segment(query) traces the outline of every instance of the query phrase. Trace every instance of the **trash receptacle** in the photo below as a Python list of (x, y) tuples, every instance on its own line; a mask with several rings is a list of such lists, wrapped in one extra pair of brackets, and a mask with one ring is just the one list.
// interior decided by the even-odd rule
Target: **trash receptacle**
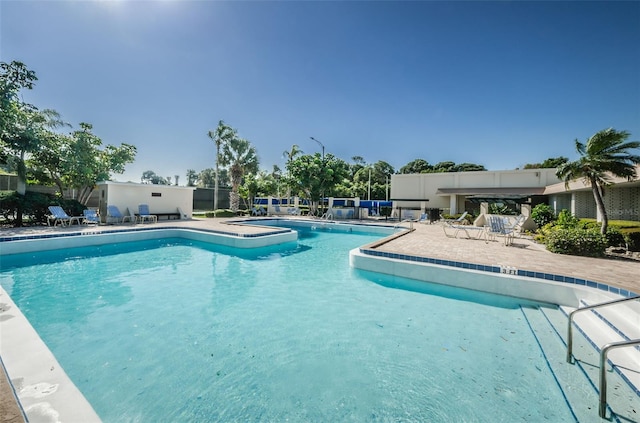
[(441, 212), (440, 209), (436, 208), (432, 208), (428, 210), (429, 219), (430, 223), (432, 223), (439, 220)]

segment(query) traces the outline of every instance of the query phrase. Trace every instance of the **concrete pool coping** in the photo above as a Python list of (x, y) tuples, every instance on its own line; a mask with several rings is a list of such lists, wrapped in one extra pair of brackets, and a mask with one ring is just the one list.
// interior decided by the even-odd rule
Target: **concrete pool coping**
[[(640, 267), (640, 263), (617, 260), (557, 255), (547, 251), (541, 246), (528, 239), (515, 239), (513, 247), (506, 247), (500, 242), (487, 242), (469, 239), (448, 238), (440, 225), (414, 224), (411, 232), (388, 238), (386, 242), (370, 247), (382, 254), (396, 254), (408, 261), (416, 257), (422, 257), (461, 263), (465, 262), (486, 266), (497, 266), (501, 269), (527, 269), (533, 272), (566, 275), (574, 278), (588, 280), (604, 285), (617, 288), (629, 293), (640, 292), (640, 283), (637, 276)], [(4, 229), (0, 230), (0, 238), (31, 237), (70, 235), (75, 232), (94, 234), (98, 232), (162, 229), (173, 228), (203, 230), (213, 233), (222, 233), (238, 237), (249, 237), (272, 233), (275, 228), (266, 226), (259, 226), (260, 222), (266, 218), (249, 219), (258, 226), (236, 224), (237, 219), (196, 219), (185, 221), (160, 222), (156, 224), (117, 225), (90, 227), (54, 228), (46, 227), (32, 228)], [(11, 406), (12, 401), (4, 401), (13, 397), (10, 386), (2, 383), (2, 411)], [(367, 221), (370, 225), (394, 227), (395, 222)], [(13, 412), (17, 421), (23, 420), (20, 408), (13, 402)], [(87, 403), (91, 411), (87, 415), (86, 421), (94, 421), (90, 417), (93, 410)], [(8, 304), (4, 299), (0, 297), (0, 302)], [(7, 336), (3, 329), (1, 337)], [(34, 419), (30, 417), (30, 421), (39, 421)]]

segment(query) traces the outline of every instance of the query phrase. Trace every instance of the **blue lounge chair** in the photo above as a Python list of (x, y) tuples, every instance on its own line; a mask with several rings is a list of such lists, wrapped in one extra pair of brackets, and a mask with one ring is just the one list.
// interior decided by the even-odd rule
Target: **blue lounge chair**
[(88, 209), (86, 209), (82, 211), (84, 216), (82, 224), (88, 224), (97, 224), (96, 225), (100, 223), (96, 210)]
[(154, 215), (150, 214), (149, 207), (147, 204), (139, 204), (138, 209), (139, 214), (138, 215), (139, 222), (142, 223), (146, 221), (152, 221), (157, 224), (157, 215)]
[(107, 220), (106, 218), (107, 223), (111, 223), (114, 219), (116, 223), (123, 223), (126, 221), (133, 223), (131, 216), (122, 214), (116, 205), (108, 205), (107, 208)]
[(70, 216), (63, 210), (61, 206), (49, 206), (48, 208), (52, 216), (48, 220), (48, 224), (50, 225), (52, 219), (54, 228), (58, 223), (62, 226), (74, 224), (73, 223), (75, 220), (77, 224), (80, 224), (81, 217), (74, 217)]

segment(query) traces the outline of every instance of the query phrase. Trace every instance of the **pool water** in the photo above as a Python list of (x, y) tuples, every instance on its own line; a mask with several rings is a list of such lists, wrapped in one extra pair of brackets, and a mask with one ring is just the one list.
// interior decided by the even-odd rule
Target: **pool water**
[(348, 250), (380, 238), (376, 235), (301, 230), (298, 242), (253, 250), (240, 250), (176, 238), (6, 257), (2, 262), (0, 281), (104, 422), (212, 421), (415, 422), (452, 422), (575, 421), (520, 308), (539, 306), (522, 300), (427, 284), (349, 268)]

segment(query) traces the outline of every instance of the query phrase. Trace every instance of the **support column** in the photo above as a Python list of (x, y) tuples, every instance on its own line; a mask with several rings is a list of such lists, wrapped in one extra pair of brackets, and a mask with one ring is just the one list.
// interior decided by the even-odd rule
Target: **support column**
[(450, 213), (451, 215), (455, 215), (457, 212), (457, 195), (451, 195), (450, 198)]

